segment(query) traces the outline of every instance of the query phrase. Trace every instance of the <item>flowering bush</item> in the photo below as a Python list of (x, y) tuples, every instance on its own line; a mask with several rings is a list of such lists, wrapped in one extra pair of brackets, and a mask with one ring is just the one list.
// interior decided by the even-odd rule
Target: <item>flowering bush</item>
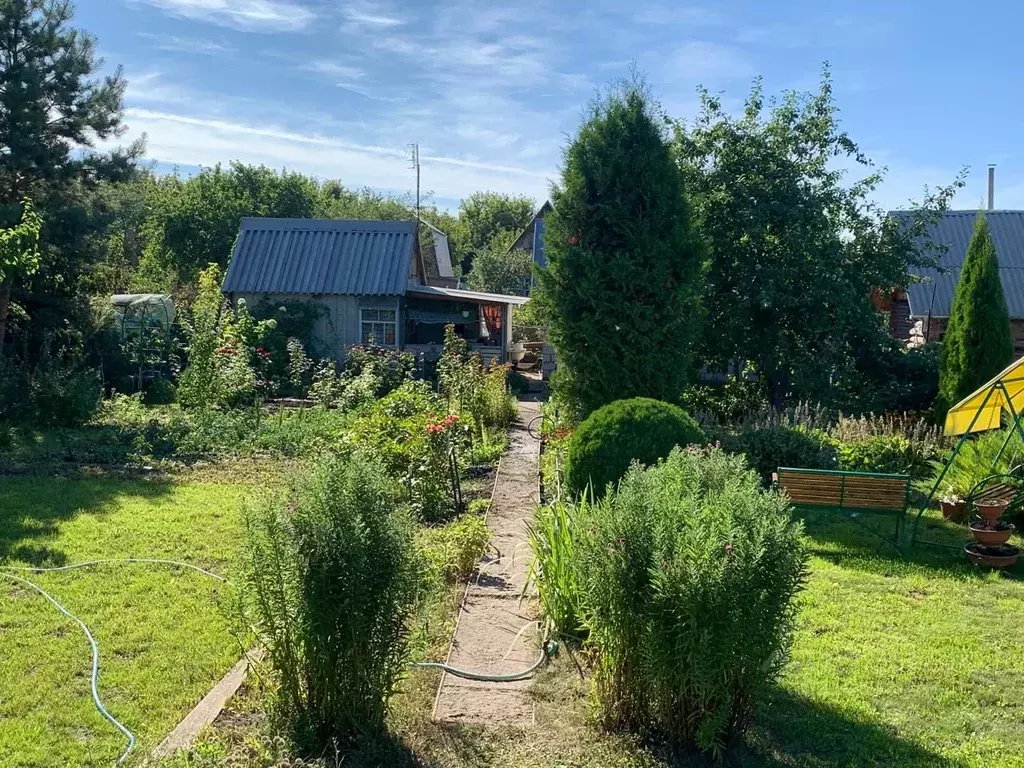
[(445, 327), (444, 351), (438, 365), (439, 384), (442, 395), (446, 397), (449, 411), (463, 414), (474, 430), (474, 438), (484, 438), (487, 428), (506, 428), (515, 420), (517, 413), (515, 400), (511, 395), (508, 384), (509, 366), (498, 365), (494, 360), (486, 369), (478, 355), (469, 355), (467, 342), (456, 335), (453, 324)]
[(469, 438), (456, 415), (445, 415), (444, 401), (431, 392), (426, 382), (407, 382), (387, 396), (371, 404), (353, 424), (349, 438), (350, 445), (370, 451), (387, 472), (404, 480), (409, 500), (419, 517), (425, 520), (443, 519), (455, 511), (457, 500), (456, 476), (452, 473), (451, 454), (467, 444)]
[(240, 299), (234, 309), (227, 305), (219, 291), (224, 273), (216, 264), (200, 273), (198, 294), (192, 306), (191, 316), (183, 322), (188, 342), (188, 363), (182, 373), (177, 393), (179, 402), (188, 408), (203, 408), (216, 405), (235, 407), (253, 402), (258, 395), (266, 397), (271, 390), (268, 374), (271, 355), (260, 346), (262, 338), (276, 323), (272, 320), (258, 321), (249, 313), (245, 301)]

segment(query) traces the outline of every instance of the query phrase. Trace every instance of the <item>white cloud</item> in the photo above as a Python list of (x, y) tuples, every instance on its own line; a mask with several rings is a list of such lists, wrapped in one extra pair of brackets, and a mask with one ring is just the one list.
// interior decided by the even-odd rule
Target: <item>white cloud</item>
[[(148, 136), (147, 156), (157, 162), (187, 166), (209, 166), (234, 160), (283, 167), (324, 178), (338, 178), (350, 186), (369, 186), (380, 189), (410, 190), (414, 182), (409, 166), (406, 147), (359, 144), (334, 135), (296, 132), (278, 127), (210, 118), (194, 117), (151, 109), (130, 108), (125, 111), (130, 133), (121, 141), (130, 140), (145, 132)], [(475, 190), (482, 189), (529, 195), (539, 199), (546, 195), (549, 172), (528, 167), (482, 162), (425, 152), (421, 156), (424, 189), (431, 190), (440, 198), (461, 198)]]
[(196, 38), (186, 38), (177, 36), (148, 33), (140, 33), (140, 37), (151, 40), (154, 49), (169, 52), (216, 56), (225, 56), (234, 54), (237, 50), (232, 46), (226, 45), (212, 40)]
[(341, 12), (346, 22), (342, 29), (351, 32), (369, 31), (374, 32), (400, 26), (406, 23), (406, 19), (393, 10), (390, 6), (377, 0), (346, 0), (345, 7)]
[(302, 65), (302, 69), (323, 76), (338, 86), (355, 90), (360, 93), (366, 91), (360, 84), (367, 72), (360, 68), (329, 59), (317, 59)]
[(132, 0), (133, 2), (146, 4), (180, 17), (204, 21), (254, 32), (295, 32), (304, 30), (315, 20), (315, 14), (295, 0)]

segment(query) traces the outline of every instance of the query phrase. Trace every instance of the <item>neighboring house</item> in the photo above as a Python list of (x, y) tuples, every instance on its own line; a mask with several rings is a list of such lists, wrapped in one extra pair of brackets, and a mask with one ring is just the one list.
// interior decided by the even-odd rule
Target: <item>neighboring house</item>
[(542, 267), (548, 266), (544, 251), (545, 216), (553, 210), (550, 201), (546, 201), (535, 214), (529, 223), (512, 245), (508, 250), (525, 250), (531, 253), (535, 265)]
[[(940, 268), (918, 268), (914, 274), (922, 280), (909, 284), (904, 292), (897, 292), (889, 297), (890, 325), (893, 335), (912, 342), (937, 341), (943, 337), (947, 326), (956, 286), (978, 215), (978, 210), (947, 211), (938, 222), (930, 227), (927, 236), (939, 249), (935, 254)], [(1002, 286), (1010, 318), (1016, 356), (1024, 356), (1024, 211), (988, 210), (986, 216), (999, 263)], [(910, 215), (905, 212), (892, 212), (892, 216), (903, 218)]]
[(427, 284), (450, 288), (459, 288), (459, 279), (455, 276), (452, 264), (448, 235), (426, 222), (421, 221), (420, 240), (424, 277)]
[(434, 248), (425, 265), (416, 221), (319, 220), (270, 218), (244, 218), (242, 222), (222, 290), (232, 302), (243, 297), (251, 308), (265, 301), (273, 303), (295, 300), (314, 302), (324, 309), (314, 329), (314, 340), (325, 351), (331, 351), (340, 361), (351, 346), (371, 342), (422, 354), (427, 361), (440, 355), (444, 325), (451, 323), (474, 351), (479, 351), (485, 359), (508, 360), (511, 343), (511, 306), (525, 304), (527, 298), (460, 290), (437, 284), (447, 278), (442, 264), (439, 240), (430, 235)]

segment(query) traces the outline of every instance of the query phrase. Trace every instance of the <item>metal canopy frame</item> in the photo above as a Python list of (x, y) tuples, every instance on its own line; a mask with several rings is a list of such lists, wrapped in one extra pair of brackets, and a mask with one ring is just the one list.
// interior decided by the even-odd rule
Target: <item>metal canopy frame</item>
[[(1024, 418), (1024, 411), (1018, 412), (1013, 404), (1013, 399), (1006, 387), (1006, 383), (1024, 383), (1024, 372), (1014, 377), (1003, 380), (1000, 376), (993, 384), (986, 385), (988, 389), (966, 430), (962, 434), (953, 451), (931, 489), (928, 496), (923, 503), (914, 521), (909, 541), (911, 546), (915, 543), (920, 521), (934, 498), (936, 492), (956, 457), (971, 436), (973, 428), (995, 392), (1001, 391), (1004, 398), (1004, 407), (1012, 418), (1012, 426), (993, 460), (992, 473), (1015, 432), (1024, 440), (1024, 427), (1021, 422)], [(925, 542), (920, 543), (938, 545), (934, 542)], [(974, 397), (975, 392), (967, 397)]]

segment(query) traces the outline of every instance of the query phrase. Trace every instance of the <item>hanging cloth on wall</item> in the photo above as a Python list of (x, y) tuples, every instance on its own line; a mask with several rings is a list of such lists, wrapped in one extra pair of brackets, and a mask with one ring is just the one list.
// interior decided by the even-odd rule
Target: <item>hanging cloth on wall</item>
[(488, 335), (494, 337), (500, 336), (502, 329), (503, 306), (499, 305), (492, 305), (484, 304), (481, 307), (483, 317), (488, 331)]

